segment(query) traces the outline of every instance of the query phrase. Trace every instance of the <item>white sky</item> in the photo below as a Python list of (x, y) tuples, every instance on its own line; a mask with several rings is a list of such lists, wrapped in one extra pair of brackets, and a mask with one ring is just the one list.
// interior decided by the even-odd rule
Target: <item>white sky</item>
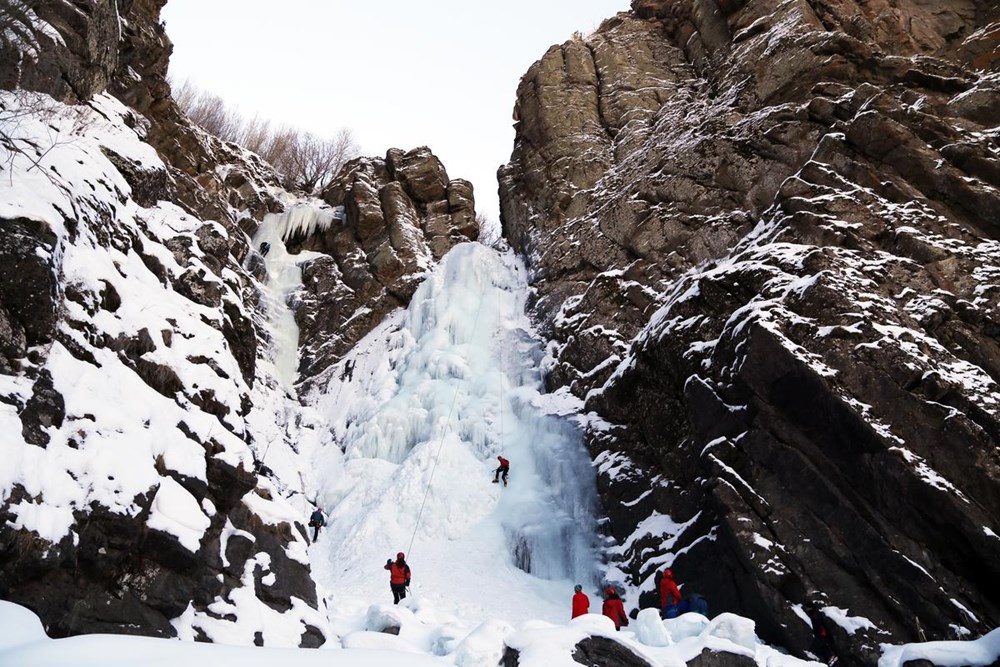
[(488, 2), (472, 0), (280, 0), (169, 0), (162, 13), (174, 48), (170, 72), (179, 79), (187, 78), (223, 97), (249, 116), (257, 114), (330, 137), (341, 127), (351, 128), (364, 154), (382, 156), (389, 147), (412, 148), (427, 144), (443, 161), (450, 177), (471, 179), (475, 187), (477, 209), (495, 220), (498, 216), (496, 169), (509, 159), (513, 141), (511, 116), (519, 77), (553, 44), (565, 42), (575, 31), (592, 32), (602, 20), (629, 8), (629, 0), (510, 0)]

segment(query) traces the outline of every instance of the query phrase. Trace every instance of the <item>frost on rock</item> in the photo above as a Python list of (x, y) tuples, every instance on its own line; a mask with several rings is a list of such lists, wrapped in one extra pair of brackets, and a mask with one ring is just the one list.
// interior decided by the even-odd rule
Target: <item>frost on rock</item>
[[(0, 581), (4, 598), (32, 600), (52, 629), (63, 634), (121, 629), (162, 636), (193, 632), (179, 618), (209, 618), (214, 604), (237, 626), (269, 601), (290, 606), (289, 613), (274, 611), (266, 641), (297, 646), (312, 626), (314, 644), (323, 639), (300, 528), (305, 504), (288, 500), (254, 471), (264, 424), (271, 428), (303, 410), (277, 389), (268, 359), (258, 366), (255, 326), (272, 327), (256, 313), (257, 294), (262, 288), (229, 253), (243, 242), (216, 221), (198, 219), (170, 201), (140, 201), (136, 188), (149, 179), (166, 178), (166, 166), (137, 132), (134, 113), (108, 94), (98, 96), (88, 105), (64, 106), (49, 98), (3, 92), (0, 102), (6, 113), (24, 112), (5, 127), (4, 178), (0, 180), (1, 295), (4, 321), (22, 344), (3, 347), (2, 415), (4, 472), (0, 476), (0, 512), (5, 522), (5, 569)], [(244, 576), (244, 563), (263, 563), (265, 555), (273, 570), (254, 579)], [(253, 632), (225, 630), (218, 635), (253, 643)], [(71, 569), (76, 584), (56, 583)], [(256, 543), (259, 550), (256, 562), (245, 546)], [(41, 605), (33, 590), (49, 590)], [(38, 113), (37, 99), (44, 99), (45, 114)]]
[[(517, 94), (514, 152), (499, 174), (505, 233), (527, 262), (534, 316), (545, 339), (547, 384), (585, 400), (587, 445), (594, 454), (609, 556), (608, 579), (623, 582), (627, 606), (653, 606), (658, 571), (670, 564), (687, 592), (704, 593), (713, 609), (755, 614), (758, 631), (804, 656), (812, 635), (792, 609), (814, 595), (877, 626), (854, 632), (833, 623), (829, 629), (839, 653), (872, 663), (883, 631), (901, 642), (920, 636), (947, 637), (970, 621), (949, 599), (952, 592), (981, 620), (974, 633), (1000, 623), (983, 575), (1000, 578), (996, 517), (1000, 380), (996, 162), (998, 150), (996, 74), (991, 72), (993, 17), (949, 18), (906, 0), (891, 9), (912, 31), (877, 23), (875, 5), (858, 12), (841, 3), (717, 3), (710, 12), (698, 3), (638, 2), (589, 36), (552, 48), (523, 75)], [(650, 517), (666, 517), (683, 532), (650, 526)]]

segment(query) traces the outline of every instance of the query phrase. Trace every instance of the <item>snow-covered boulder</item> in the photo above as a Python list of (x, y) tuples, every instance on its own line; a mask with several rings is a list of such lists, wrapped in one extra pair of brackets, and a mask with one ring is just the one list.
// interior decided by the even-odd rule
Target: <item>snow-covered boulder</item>
[(458, 645), (455, 651), (455, 663), (457, 667), (493, 667), (501, 663), (506, 647), (504, 641), (514, 628), (505, 622), (497, 620), (487, 620), (466, 636)]
[(0, 601), (0, 617), (2, 624), (3, 632), (0, 632), (0, 653), (18, 646), (40, 641), (47, 639), (47, 635), (38, 616), (26, 608), (7, 601)]
[(398, 635), (405, 622), (413, 620), (413, 613), (408, 609), (396, 605), (378, 604), (370, 606), (366, 615), (365, 630), (372, 632), (394, 634)]
[(632, 626), (638, 640), (647, 646), (661, 647), (669, 645), (673, 642), (660, 617), (660, 610), (653, 608), (648, 608), (640, 610)]
[(753, 651), (759, 642), (755, 632), (755, 622), (750, 619), (729, 613), (723, 613), (713, 619), (701, 632), (702, 638), (710, 636), (726, 640), (746, 649)]
[(672, 639), (676, 642), (688, 638), (701, 636), (706, 630), (710, 623), (709, 619), (699, 614), (687, 613), (672, 619), (665, 619), (663, 623), (667, 629)]

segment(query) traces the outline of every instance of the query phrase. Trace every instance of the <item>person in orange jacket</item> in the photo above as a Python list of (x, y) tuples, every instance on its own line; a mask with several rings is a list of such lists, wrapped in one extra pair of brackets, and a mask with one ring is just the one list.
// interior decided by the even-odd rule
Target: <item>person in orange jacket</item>
[(629, 620), (625, 612), (622, 600), (614, 588), (608, 587), (606, 590), (606, 594), (601, 612), (615, 623), (616, 630), (620, 630), (621, 626), (628, 626)]
[(664, 570), (659, 585), (659, 591), (661, 606), (661, 616), (664, 618), (675, 618), (678, 614), (678, 605), (682, 599), (680, 591), (673, 577), (672, 571), (669, 568)]
[(574, 588), (575, 592), (572, 599), (572, 613), (571, 618), (575, 618), (582, 615), (589, 613), (589, 598), (582, 590), (582, 586), (578, 584)]
[(388, 558), (384, 568), (390, 572), (390, 587), (394, 597), (394, 604), (398, 604), (398, 602), (406, 597), (406, 588), (410, 585), (411, 573), (410, 569), (405, 560), (404, 553), (399, 551), (395, 562)]

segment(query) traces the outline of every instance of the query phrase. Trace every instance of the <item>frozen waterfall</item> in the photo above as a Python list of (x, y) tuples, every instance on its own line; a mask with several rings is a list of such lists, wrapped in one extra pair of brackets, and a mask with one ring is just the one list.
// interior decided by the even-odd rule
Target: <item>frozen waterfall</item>
[[(319, 500), (329, 514), (328, 527), (313, 550), (312, 560), (319, 580), (331, 590), (334, 603), (385, 601), (389, 595), (384, 560), (413, 546), (407, 558), (414, 572), (414, 591), (462, 609), (462, 615), (565, 620), (573, 583), (593, 584), (597, 576), (594, 475), (574, 416), (580, 404), (567, 396), (543, 395), (538, 363), (545, 351), (523, 312), (527, 289), (524, 270), (511, 254), (500, 254), (480, 244), (466, 243), (453, 249), (417, 290), (407, 310), (390, 317), (335, 368), (324, 391), (308, 398), (328, 422), (331, 442), (318, 455), (315, 473), (322, 480)], [(491, 484), (499, 453), (511, 460), (510, 487)]]
[(269, 244), (270, 250), (264, 257), (268, 278), (263, 295), (272, 331), (271, 357), (275, 370), (275, 374), (285, 390), (294, 396), (299, 364), (298, 345), (299, 330), (288, 301), (292, 292), (301, 286), (301, 270), (299, 263), (315, 253), (305, 252), (293, 255), (286, 251), (285, 240), (300, 235), (305, 235), (328, 228), (338, 214), (337, 210), (308, 205), (297, 205), (281, 213), (266, 214), (252, 241), (254, 250), (260, 250), (262, 242)]

